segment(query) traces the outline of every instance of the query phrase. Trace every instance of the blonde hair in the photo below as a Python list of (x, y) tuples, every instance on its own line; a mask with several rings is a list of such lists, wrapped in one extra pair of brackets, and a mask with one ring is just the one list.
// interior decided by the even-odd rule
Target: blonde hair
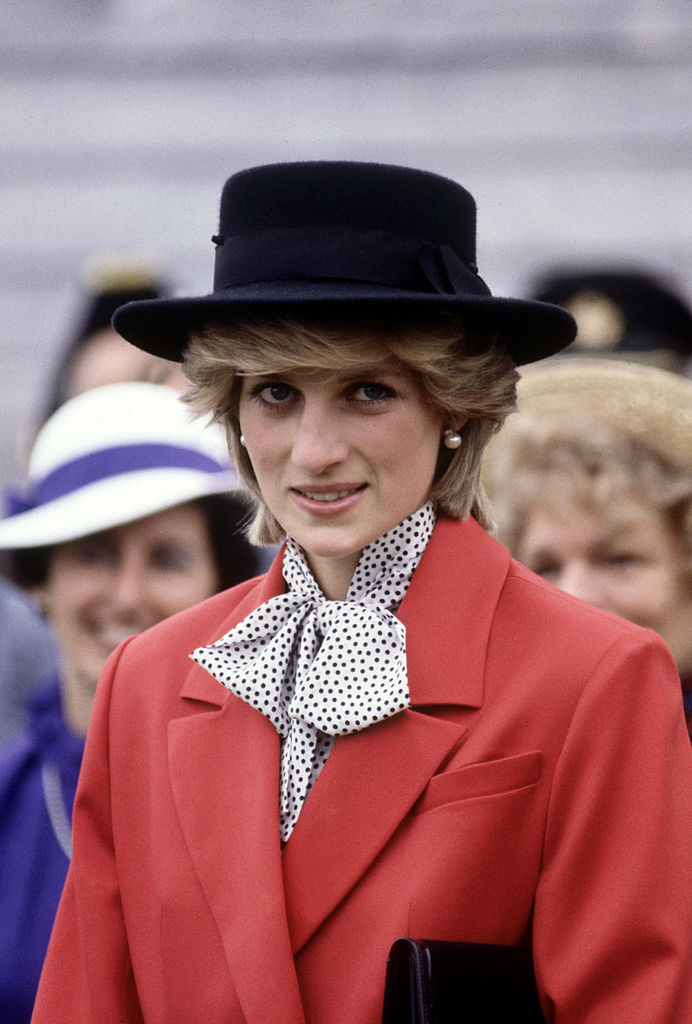
[(585, 505), (605, 522), (618, 524), (631, 498), (662, 517), (679, 540), (688, 578), (692, 583), (692, 476), (687, 468), (675, 464), (641, 439), (593, 415), (582, 412), (536, 412), (525, 410), (511, 420), (488, 450), (483, 470), (483, 479), (491, 498), (498, 523), (498, 536), (516, 556), (519, 552), (529, 517), (536, 506), (546, 503), (566, 514), (577, 503)]
[(242, 376), (252, 374), (341, 371), (367, 366), (369, 370), (395, 365), (417, 383), (424, 397), (452, 427), (464, 420), (461, 448), (452, 453), (441, 444), (432, 497), (439, 512), (458, 519), (473, 514), (485, 528), (492, 528), (491, 510), (479, 478), (484, 447), (515, 406), (517, 373), (512, 359), (498, 340), (465, 328), (458, 317), (444, 314), (419, 316), (365, 313), (361, 310), (356, 312), (253, 316), (249, 314), (232, 323), (212, 322), (190, 336), (184, 359), (184, 371), (192, 385), (185, 398), (198, 413), (210, 414), (226, 428), (231, 454), (239, 474), (257, 502), (257, 511), (248, 535), (254, 543), (273, 544), (283, 540), (283, 530), (265, 504), (247, 453), (240, 443), (238, 407)]

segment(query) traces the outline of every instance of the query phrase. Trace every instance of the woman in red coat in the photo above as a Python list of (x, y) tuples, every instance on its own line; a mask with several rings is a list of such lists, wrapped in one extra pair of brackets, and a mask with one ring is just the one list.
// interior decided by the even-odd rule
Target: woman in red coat
[(258, 499), (252, 539), (283, 546), (267, 575), (239, 586), (128, 641), (112, 656), (100, 683), (76, 804), (74, 855), (35, 1008), (36, 1023), (120, 1021), (154, 1024), (375, 1024), (381, 1017), (386, 953), (399, 936), (529, 947), (544, 1017), (559, 1024), (686, 1024), (692, 1017), (692, 829), (692, 766), (673, 659), (658, 636), (567, 596), (524, 569), (486, 532), (492, 520), (479, 483), (482, 449), (514, 405), (516, 367), (568, 345), (575, 328), (566, 312), (544, 304), (493, 297), (475, 268), (475, 205), (465, 189), (434, 174), (381, 165), (323, 162), (255, 168), (230, 178), (222, 199), (212, 295), (135, 303), (115, 314), (119, 331), (145, 350), (184, 361), (195, 404), (226, 423), (236, 466)]

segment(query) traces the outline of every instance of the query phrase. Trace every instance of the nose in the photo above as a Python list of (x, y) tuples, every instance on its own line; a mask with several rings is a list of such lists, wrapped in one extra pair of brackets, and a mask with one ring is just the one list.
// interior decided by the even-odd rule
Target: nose
[(139, 617), (147, 599), (147, 590), (146, 567), (142, 559), (132, 554), (127, 554), (120, 559), (113, 572), (111, 596), (114, 608), (119, 617), (125, 622), (136, 621)]
[(343, 461), (348, 451), (348, 445), (340, 426), (338, 418), (324, 403), (317, 401), (306, 401), (300, 415), (296, 421), (294, 435), (292, 441), (292, 457), (295, 465), (314, 476), (322, 474), (333, 466)]
[(601, 608), (606, 608), (606, 596), (602, 582), (596, 572), (589, 566), (580, 561), (576, 561), (565, 564), (558, 578), (554, 581), (559, 588), (574, 597)]

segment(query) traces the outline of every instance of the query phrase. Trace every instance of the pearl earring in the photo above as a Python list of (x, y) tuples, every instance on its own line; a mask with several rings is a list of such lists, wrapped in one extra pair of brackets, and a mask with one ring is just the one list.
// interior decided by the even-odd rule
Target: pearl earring
[(446, 429), (443, 435), (443, 444), (449, 449), (457, 449), (461, 446), (462, 440), (460, 433), (453, 429)]
[(245, 438), (243, 434), (241, 434), (239, 440), (240, 444), (243, 448), (247, 448), (247, 446)]

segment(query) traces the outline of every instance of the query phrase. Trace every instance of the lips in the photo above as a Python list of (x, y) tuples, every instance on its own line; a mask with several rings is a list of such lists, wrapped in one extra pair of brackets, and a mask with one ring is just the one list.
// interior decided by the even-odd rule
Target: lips
[(365, 488), (365, 484), (361, 482), (343, 482), (343, 483), (297, 486), (293, 488), (294, 492), (310, 500), (327, 503), (334, 502), (348, 498), (361, 491)]
[(345, 483), (334, 485), (312, 485), (305, 487), (292, 487), (294, 498), (298, 505), (312, 514), (332, 516), (350, 510), (360, 502), (367, 485), (363, 483)]

